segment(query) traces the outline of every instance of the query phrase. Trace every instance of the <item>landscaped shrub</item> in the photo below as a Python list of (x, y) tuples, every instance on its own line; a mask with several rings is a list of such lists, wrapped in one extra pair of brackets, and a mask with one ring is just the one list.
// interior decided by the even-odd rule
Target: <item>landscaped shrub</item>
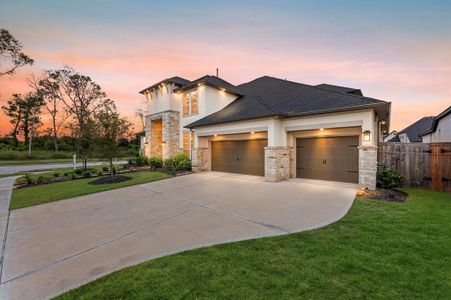
[(79, 168), (78, 167), (75, 171), (75, 174), (80, 175), (83, 173), (83, 169)]
[(147, 159), (143, 156), (137, 156), (135, 162), (136, 166), (143, 166), (147, 164)]
[(60, 173), (58, 172), (56, 172), (52, 175), (55, 177), (59, 177), (60, 175)]
[(155, 157), (157, 156), (149, 158), (148, 163), (151, 169), (153, 170), (157, 168), (162, 168), (163, 164), (163, 161), (161, 157)]
[(77, 178), (77, 175), (76, 174), (72, 174), (71, 177), (73, 180)]
[(164, 161), (164, 167), (173, 172), (183, 170), (191, 170), (191, 161), (186, 153), (180, 153), (175, 155), (174, 155)]
[(84, 178), (90, 178), (91, 176), (91, 172), (88, 170), (87, 170), (83, 172), (82, 175)]
[(102, 170), (98, 170), (97, 175), (99, 176), (103, 176), (103, 171)]
[(387, 168), (379, 168), (377, 171), (377, 186), (383, 188), (398, 188), (403, 186), (406, 182), (406, 175), (401, 172), (395, 169)]
[(65, 172), (63, 175), (67, 177), (69, 174), (69, 172)]
[(44, 178), (43, 176), (39, 176), (37, 180), (38, 185), (39, 184), (43, 183), (45, 179)]
[(103, 172), (108, 172), (109, 171), (109, 167), (107, 166), (103, 166), (102, 168)]
[(27, 184), (32, 184), (33, 180), (32, 182), (32, 179), (28, 173), (27, 175), (26, 173), (25, 178)]

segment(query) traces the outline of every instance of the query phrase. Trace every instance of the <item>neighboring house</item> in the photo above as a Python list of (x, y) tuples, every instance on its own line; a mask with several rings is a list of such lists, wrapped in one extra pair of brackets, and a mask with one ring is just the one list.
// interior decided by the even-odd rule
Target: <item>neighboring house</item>
[(410, 125), (396, 134), (392, 134), (392, 138), (388, 139), (387, 136), (383, 141), (389, 142), (412, 143), (422, 143), (422, 135), (426, 130), (430, 129), (434, 118), (433, 116), (427, 116), (429, 117), (424, 117)]
[(396, 140), (398, 143), (399, 141), (398, 132), (396, 130), (392, 130), (394, 131), (391, 131), (388, 135), (384, 136), (383, 141), (386, 142), (394, 142)]
[(146, 96), (148, 103), (148, 114), (146, 118), (146, 132), (142, 151), (146, 157), (161, 156), (165, 159), (182, 150), (191, 155), (194, 172), (210, 170), (264, 176), (267, 181), (274, 182), (291, 178), (305, 178), (358, 183), (370, 189), (375, 189), (377, 161), (377, 142), (382, 140), (383, 134), (389, 127), (390, 103), (363, 96), (361, 90), (324, 84), (313, 86), (266, 76), (236, 86), (218, 77), (208, 75), (192, 81), (177, 77), (165, 79), (141, 91)]
[(451, 106), (445, 110), (441, 113), (435, 117), (434, 117), (431, 125), (422, 135), (422, 142), (425, 143), (448, 142), (451, 142)]

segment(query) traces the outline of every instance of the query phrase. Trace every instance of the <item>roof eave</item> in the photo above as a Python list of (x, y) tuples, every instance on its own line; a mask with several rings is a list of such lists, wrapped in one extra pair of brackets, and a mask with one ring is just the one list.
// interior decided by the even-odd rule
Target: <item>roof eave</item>
[(258, 119), (270, 117), (290, 118), (301, 117), (305, 116), (322, 114), (329, 113), (349, 111), (356, 110), (365, 109), (376, 108), (384, 106), (390, 106), (391, 102), (383, 102), (383, 103), (355, 106), (347, 108), (337, 109), (324, 110), (312, 112), (308, 112), (299, 114), (292, 115), (288, 115), (277, 113), (270, 114), (262, 116), (256, 117), (252, 117), (229, 121), (223, 122), (214, 122), (203, 125), (199, 125), (197, 126), (193, 124), (197, 122), (196, 121), (183, 127), (190, 129), (216, 125), (228, 123), (245, 121), (253, 119)]
[(176, 89), (173, 91), (177, 92), (181, 92), (189, 90), (195, 88), (196, 86), (203, 85), (207, 85), (235, 95), (239, 96), (243, 96), (243, 94), (236, 92), (238, 91), (233, 91), (225, 87), (218, 85), (213, 84), (205, 81), (201, 81), (194, 84), (190, 84)]

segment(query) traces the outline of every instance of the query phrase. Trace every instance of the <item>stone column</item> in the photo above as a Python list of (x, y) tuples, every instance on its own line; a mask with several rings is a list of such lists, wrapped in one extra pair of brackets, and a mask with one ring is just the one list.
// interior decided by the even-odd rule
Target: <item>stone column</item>
[(377, 159), (377, 146), (359, 146), (359, 184), (366, 188), (370, 190), (375, 190), (376, 186)]
[(179, 140), (180, 130), (179, 125), (180, 119), (179, 112), (175, 111), (169, 111), (162, 113), (162, 138), (163, 142), (162, 157), (163, 159), (167, 159), (171, 156), (180, 152), (180, 138)]
[(151, 155), (150, 151), (151, 135), (151, 120), (150, 116), (146, 116), (145, 119), (145, 136), (143, 145), (142, 150), (142, 155), (148, 157), (152, 156)]
[(195, 172), (208, 171), (208, 159), (209, 155), (208, 148), (206, 147), (200, 147), (192, 149), (192, 171)]
[(289, 179), (290, 175), (290, 163), (291, 159), (292, 147), (282, 146), (269, 146), (265, 148), (265, 180), (269, 182), (276, 182)]

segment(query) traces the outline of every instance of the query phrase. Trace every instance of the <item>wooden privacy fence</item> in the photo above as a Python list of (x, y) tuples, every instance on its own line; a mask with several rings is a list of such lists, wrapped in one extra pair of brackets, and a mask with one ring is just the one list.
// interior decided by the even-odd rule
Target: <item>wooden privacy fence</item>
[(378, 144), (378, 161), (379, 165), (396, 169), (404, 173), (407, 179), (407, 185), (413, 187), (422, 187), (429, 188), (434, 190), (451, 192), (451, 143), (433, 143), (429, 144), (415, 143), (388, 143), (384, 142)]

